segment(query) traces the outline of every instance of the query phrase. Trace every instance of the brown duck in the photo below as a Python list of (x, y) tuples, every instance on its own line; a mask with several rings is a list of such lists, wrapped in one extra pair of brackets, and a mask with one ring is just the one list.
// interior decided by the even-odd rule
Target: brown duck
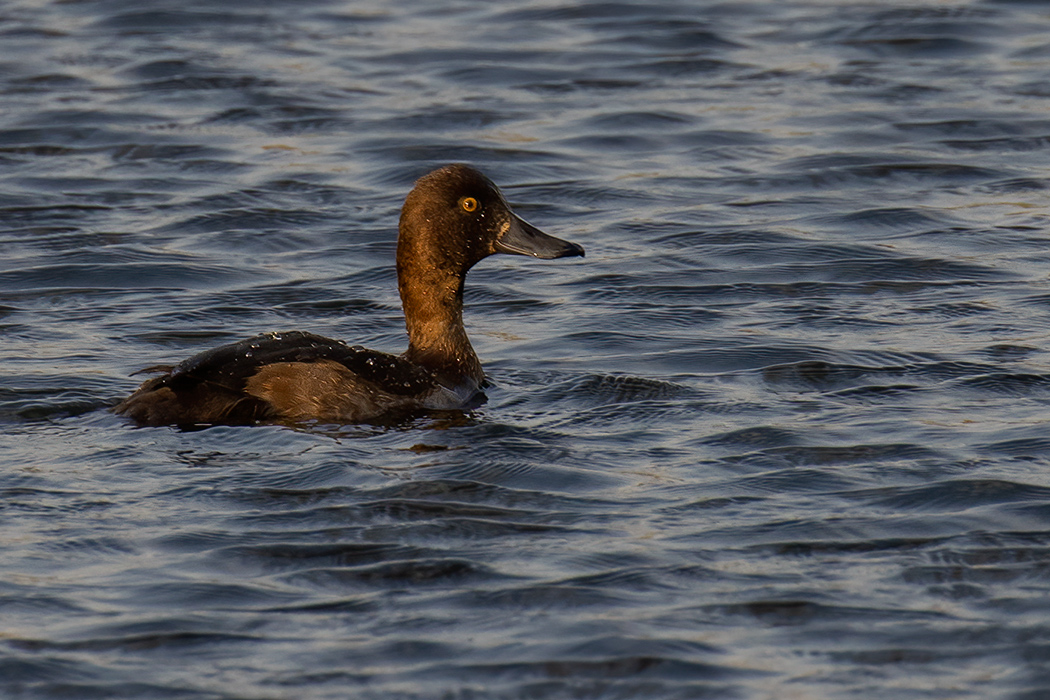
[(202, 352), (174, 366), (155, 367), (144, 371), (164, 373), (148, 380), (113, 410), (143, 425), (181, 425), (320, 422), (349, 423), (371, 420), (392, 413), (464, 408), (482, 402), (483, 370), (465, 332), (462, 315), (464, 278), (473, 265), (493, 253), (510, 253), (546, 259), (585, 255), (582, 246), (547, 235), (514, 214), (496, 186), (477, 170), (465, 165), (448, 165), (421, 178), (407, 197), (400, 216), (396, 271), (409, 339), (408, 349), (398, 356), (299, 331), (265, 334)]

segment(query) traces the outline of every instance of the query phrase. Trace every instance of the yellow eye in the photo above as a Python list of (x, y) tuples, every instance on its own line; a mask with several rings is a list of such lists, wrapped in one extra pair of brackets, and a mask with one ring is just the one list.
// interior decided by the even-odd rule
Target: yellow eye
[(474, 212), (478, 207), (478, 202), (475, 198), (471, 197), (464, 197), (459, 200), (459, 203), (462, 209), (467, 212)]

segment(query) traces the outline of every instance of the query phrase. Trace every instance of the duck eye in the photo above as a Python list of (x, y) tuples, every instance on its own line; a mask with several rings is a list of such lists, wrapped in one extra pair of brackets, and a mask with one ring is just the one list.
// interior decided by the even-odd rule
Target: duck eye
[(474, 212), (478, 207), (478, 202), (475, 198), (471, 197), (464, 197), (459, 200), (459, 203), (462, 209), (467, 212)]

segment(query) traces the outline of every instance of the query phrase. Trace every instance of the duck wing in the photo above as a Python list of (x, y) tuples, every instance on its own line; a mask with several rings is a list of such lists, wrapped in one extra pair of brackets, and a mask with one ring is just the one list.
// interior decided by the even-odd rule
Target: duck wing
[(171, 368), (165, 367), (150, 368), (165, 373), (147, 381), (131, 396), (115, 408), (115, 412), (128, 416), (145, 425), (241, 424), (282, 417), (283, 412), (272, 403), (248, 391), (251, 381), (275, 369), (287, 371), (300, 367), (304, 376), (309, 375), (312, 367), (339, 365), (372, 389), (396, 397), (411, 397), (433, 390), (438, 381), (431, 373), (401, 357), (364, 348), (310, 333), (295, 331), (260, 335), (199, 353)]
[(167, 376), (169, 386), (177, 386), (202, 382), (208, 382), (236, 391), (242, 391), (247, 383), (263, 366), (279, 363), (309, 363), (327, 360), (341, 364), (363, 380), (370, 382), (388, 393), (411, 396), (433, 388), (436, 380), (430, 372), (399, 356), (373, 350), (306, 332), (294, 331), (290, 332), (264, 334), (202, 352), (187, 359), (174, 367)]

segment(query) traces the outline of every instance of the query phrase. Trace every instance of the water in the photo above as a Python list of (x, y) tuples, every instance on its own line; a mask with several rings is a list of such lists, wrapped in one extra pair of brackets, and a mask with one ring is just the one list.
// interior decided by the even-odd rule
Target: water
[[(1050, 11), (1043, 2), (564, 2), (143, 2), (14, 0), (0, 5), (0, 425), (0, 696), (14, 698), (974, 698), (1043, 698), (1050, 695), (1050, 299), (1047, 189), (1050, 185)], [(467, 279), (467, 328), (494, 384), (479, 410), (387, 426), (136, 429), (106, 410), (138, 384), (133, 371), (268, 330), (303, 329), (394, 352), (406, 345), (392, 266), (397, 210), (416, 176), (449, 161), (469, 161), (490, 175), (531, 223), (588, 248), (585, 260), (542, 262), (504, 256), (484, 261)]]

